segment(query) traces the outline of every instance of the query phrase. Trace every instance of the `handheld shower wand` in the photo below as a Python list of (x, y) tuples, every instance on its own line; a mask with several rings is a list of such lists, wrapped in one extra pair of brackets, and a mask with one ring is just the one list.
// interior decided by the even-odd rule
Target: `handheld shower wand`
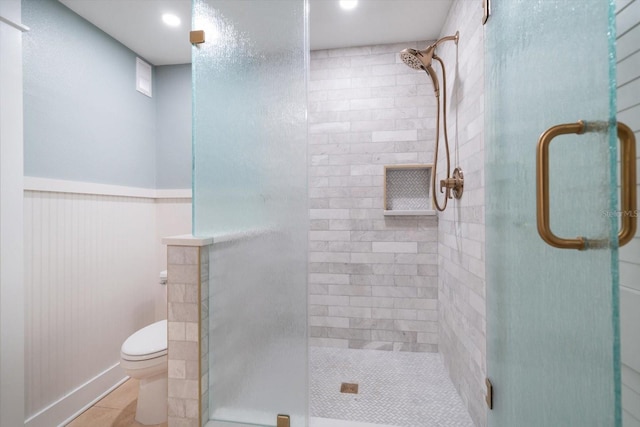
[[(459, 37), (459, 31), (454, 35), (441, 38), (423, 50), (418, 50), (410, 48), (405, 49), (400, 52), (400, 56), (403, 62), (410, 67), (417, 70), (424, 70), (429, 76), (433, 82), (434, 92), (437, 101), (436, 134), (434, 157), (432, 176), (432, 199), (437, 210), (442, 211), (446, 209), (448, 199), (454, 197), (458, 199), (462, 196), (464, 181), (462, 172), (460, 168), (455, 168), (452, 177), (450, 173), (450, 159), (447, 129), (446, 102), (446, 71), (444, 63), (440, 57), (435, 53), (436, 47), (440, 44), (447, 41), (454, 41), (457, 45)], [(446, 157), (446, 178), (440, 181), (440, 192), (443, 193), (446, 188), (444, 203), (441, 207), (438, 201), (435, 193), (436, 187), (436, 178), (438, 158), (438, 151), (440, 130), (440, 90), (438, 78), (432, 66), (433, 59), (438, 61), (442, 70), (443, 88), (443, 129)]]

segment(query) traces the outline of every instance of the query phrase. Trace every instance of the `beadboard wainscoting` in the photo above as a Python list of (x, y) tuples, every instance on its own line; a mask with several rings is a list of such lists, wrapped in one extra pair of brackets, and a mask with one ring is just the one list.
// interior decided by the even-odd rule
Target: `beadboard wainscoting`
[(121, 343), (134, 331), (159, 319), (166, 318), (166, 289), (159, 284), (159, 272), (166, 268), (166, 259), (160, 258), (164, 250), (160, 240), (163, 234), (190, 232), (190, 214), (185, 217), (184, 210), (190, 211), (190, 190), (168, 192), (93, 184), (25, 178), (24, 201), (26, 327), (26, 425), (30, 427), (59, 425), (77, 414), (119, 383), (125, 376), (119, 365)]

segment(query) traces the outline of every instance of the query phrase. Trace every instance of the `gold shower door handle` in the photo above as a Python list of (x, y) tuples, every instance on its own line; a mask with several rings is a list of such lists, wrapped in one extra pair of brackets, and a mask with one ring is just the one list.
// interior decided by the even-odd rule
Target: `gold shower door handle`
[[(582, 120), (576, 123), (562, 124), (554, 126), (545, 131), (539, 139), (537, 148), (536, 171), (537, 227), (541, 238), (550, 245), (557, 248), (583, 250), (591, 246), (599, 246), (598, 242), (592, 241), (590, 245), (587, 239), (583, 237), (568, 239), (556, 236), (550, 229), (549, 212), (549, 166), (548, 149), (551, 141), (557, 136), (567, 134), (582, 134), (586, 132), (607, 130), (607, 123), (599, 122), (589, 126)], [(620, 201), (621, 213), (621, 228), (618, 234), (618, 245), (622, 246), (628, 243), (634, 236), (637, 228), (636, 191), (636, 152), (635, 137), (633, 132), (625, 123), (617, 122), (617, 132), (621, 147), (620, 157), (621, 161), (621, 197)]]

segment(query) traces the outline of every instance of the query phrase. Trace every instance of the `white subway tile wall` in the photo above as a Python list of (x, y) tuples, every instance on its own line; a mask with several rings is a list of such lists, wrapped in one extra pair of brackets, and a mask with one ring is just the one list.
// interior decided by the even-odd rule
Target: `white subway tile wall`
[(309, 95), (309, 154), (310, 236), (309, 257), (310, 345), (319, 346), (431, 352), (438, 352), (437, 251), (437, 218), (424, 216), (392, 217), (383, 215), (384, 165), (431, 163), (433, 153), (435, 106), (431, 81), (424, 73), (415, 71), (402, 63), (398, 54), (402, 49), (423, 47), (427, 42), (407, 43), (315, 51), (311, 52)]
[(438, 255), (439, 259), (439, 349), (443, 356), (444, 363), (476, 426), (481, 427), (486, 425), (486, 405), (484, 401), (486, 369), (486, 336), (484, 250), (484, 54), (483, 29), (481, 24), (482, 2), (458, 0), (453, 4), (440, 36), (445, 36), (460, 32), (459, 44), (445, 43), (438, 47), (438, 54), (447, 66), (448, 117), (448, 128), (450, 140), (455, 142), (452, 159), (456, 159), (452, 167), (461, 166), (464, 172), (465, 185), (463, 197), (449, 204), (447, 210), (439, 215)]

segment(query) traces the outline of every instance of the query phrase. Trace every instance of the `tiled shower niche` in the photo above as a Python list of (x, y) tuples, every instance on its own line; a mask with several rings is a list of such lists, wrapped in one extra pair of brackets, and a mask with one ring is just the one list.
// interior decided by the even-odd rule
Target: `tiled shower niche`
[(431, 200), (430, 187), (432, 169), (432, 165), (395, 165), (384, 167), (384, 215), (422, 215), (434, 213)]

